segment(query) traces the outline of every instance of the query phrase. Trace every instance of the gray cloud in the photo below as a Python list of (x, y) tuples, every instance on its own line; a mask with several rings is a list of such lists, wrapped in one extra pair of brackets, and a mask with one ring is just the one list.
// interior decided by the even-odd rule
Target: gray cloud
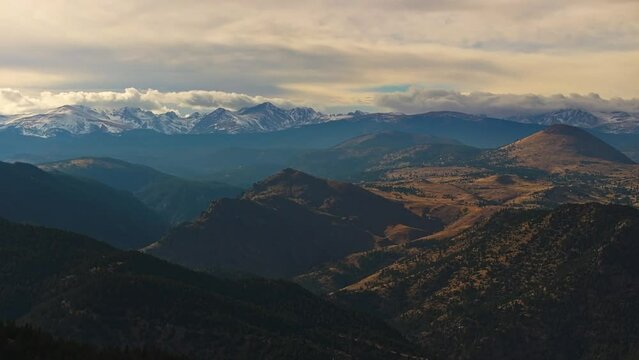
[(484, 114), (492, 116), (504, 117), (522, 114), (531, 114), (567, 108), (576, 108), (594, 112), (623, 111), (634, 113), (639, 113), (639, 99), (630, 99), (614, 98), (606, 99), (596, 94), (581, 95), (577, 94), (564, 95), (560, 94), (548, 96), (529, 94), (520, 95), (512, 94), (497, 94), (485, 92), (474, 92), (466, 94), (454, 91), (421, 89), (417, 88), (412, 88), (404, 92), (397, 92), (385, 94), (380, 94), (375, 97), (375, 104), (385, 108), (406, 113), (421, 113), (431, 111), (457, 111), (475, 114)]

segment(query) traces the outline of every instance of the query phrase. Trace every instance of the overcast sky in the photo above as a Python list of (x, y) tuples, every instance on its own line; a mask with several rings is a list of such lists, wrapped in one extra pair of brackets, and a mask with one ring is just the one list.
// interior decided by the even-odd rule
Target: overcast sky
[(161, 0), (1, 0), (0, 13), (0, 113), (28, 112), (69, 103), (105, 106), (137, 105), (157, 111), (175, 109), (185, 112), (221, 106), (235, 108), (269, 100), (284, 106), (309, 105), (330, 112), (355, 109), (415, 112), (445, 109), (490, 113), (504, 113), (515, 107), (530, 109), (578, 105), (585, 108), (639, 111), (639, 0), (349, 0), (288, 1), (238, 0), (229, 1)]

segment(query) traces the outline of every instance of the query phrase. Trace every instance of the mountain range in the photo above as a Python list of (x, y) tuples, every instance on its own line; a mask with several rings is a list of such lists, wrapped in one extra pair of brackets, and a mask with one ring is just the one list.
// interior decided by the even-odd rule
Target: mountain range
[(65, 133), (76, 135), (83, 135), (96, 132), (113, 133), (120, 133), (133, 130), (151, 130), (165, 134), (237, 133), (246, 132), (260, 132), (275, 131), (349, 117), (344, 115), (336, 116), (322, 114), (310, 108), (302, 108), (282, 109), (270, 103), (265, 103), (234, 111), (221, 108), (207, 114), (194, 113), (187, 116), (180, 116), (174, 112), (158, 114), (138, 108), (128, 107), (117, 109), (96, 109), (81, 105), (65, 105), (40, 114), (17, 115), (3, 116), (0, 120), (0, 129), (13, 130), (25, 135), (49, 137)]
[[(15, 131), (24, 135), (50, 137), (62, 134), (84, 135), (92, 133), (112, 133), (116, 134), (134, 130), (151, 130), (164, 134), (197, 134), (220, 133), (230, 134), (277, 131), (338, 120), (349, 120), (371, 116), (382, 122), (396, 122), (416, 115), (408, 115), (397, 113), (381, 113), (369, 114), (359, 111), (343, 114), (325, 114), (308, 107), (298, 107), (290, 109), (284, 109), (268, 102), (234, 111), (224, 108), (219, 108), (209, 113), (193, 113), (187, 116), (181, 116), (174, 112), (169, 112), (158, 114), (138, 108), (130, 107), (115, 109), (96, 109), (81, 105), (65, 105), (43, 113), (34, 114), (4, 115), (0, 117), (0, 130)], [(613, 133), (639, 133), (639, 115), (620, 111), (602, 112), (594, 113), (579, 109), (562, 109), (545, 113), (510, 116), (508, 120), (525, 123), (544, 125), (563, 124)], [(485, 116), (463, 115), (464, 120), (478, 120)], [(460, 117), (460, 114), (450, 112), (452, 116)], [(435, 112), (442, 116), (449, 112)]]

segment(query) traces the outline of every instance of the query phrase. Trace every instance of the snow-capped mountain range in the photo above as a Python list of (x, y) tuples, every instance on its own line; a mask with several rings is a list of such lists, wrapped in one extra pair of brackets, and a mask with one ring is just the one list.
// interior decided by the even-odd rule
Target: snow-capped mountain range
[[(173, 112), (158, 114), (138, 108), (127, 107), (116, 109), (96, 109), (81, 105), (65, 105), (40, 114), (16, 115), (0, 115), (0, 130), (12, 130), (24, 135), (49, 137), (64, 133), (79, 135), (100, 132), (117, 134), (132, 130), (145, 129), (165, 134), (194, 134), (223, 133), (232, 134), (256, 132), (269, 132), (331, 121), (363, 117), (368, 114), (359, 111), (351, 113), (334, 115), (318, 112), (311, 108), (301, 107), (290, 109), (279, 108), (269, 102), (235, 111), (219, 108), (209, 113), (194, 113), (187, 116), (181, 116)], [(639, 133), (639, 115), (620, 111), (610, 112), (592, 112), (576, 109), (566, 109), (533, 115), (513, 116), (507, 120), (545, 125), (564, 124), (614, 133)], [(390, 122), (397, 121), (407, 115), (398, 113), (379, 113), (371, 118), (376, 121)], [(451, 113), (453, 117), (461, 120), (469, 118), (478, 119), (483, 117), (459, 113)], [(443, 115), (448, 112), (438, 112)]]
[(67, 105), (39, 114), (0, 116), (0, 129), (12, 129), (24, 135), (48, 137), (63, 133), (82, 135), (96, 132), (119, 133), (139, 129), (147, 129), (166, 134), (240, 133), (247, 132), (267, 132), (351, 117), (347, 115), (327, 115), (308, 108), (281, 109), (269, 102), (235, 111), (219, 108), (208, 114), (194, 113), (188, 116), (180, 116), (174, 112), (158, 114), (138, 108), (126, 107), (113, 110), (96, 109), (81, 105)]
[(534, 115), (516, 116), (510, 118), (510, 120), (520, 122), (547, 125), (565, 124), (582, 128), (595, 129), (605, 132), (616, 133), (634, 133), (639, 132), (639, 113), (632, 114), (627, 112), (618, 111), (606, 112), (590, 112), (578, 109), (562, 109), (558, 110)]

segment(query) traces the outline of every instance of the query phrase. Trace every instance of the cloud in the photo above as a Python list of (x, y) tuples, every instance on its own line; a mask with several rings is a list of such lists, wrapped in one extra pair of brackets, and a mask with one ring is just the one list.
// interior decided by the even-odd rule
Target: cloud
[(561, 109), (574, 108), (597, 112), (620, 111), (639, 113), (639, 98), (630, 99), (614, 98), (606, 99), (594, 93), (586, 95), (575, 94), (565, 95), (559, 94), (547, 96), (531, 94), (520, 95), (516, 94), (498, 94), (483, 92), (462, 93), (454, 91), (412, 88), (404, 92), (397, 92), (377, 95), (374, 101), (377, 106), (406, 113), (421, 113), (431, 111), (456, 111), (475, 114), (482, 114), (500, 117), (505, 117), (516, 115), (532, 114)]
[(209, 111), (215, 108), (222, 107), (230, 109), (236, 109), (256, 105), (267, 101), (286, 108), (295, 106), (292, 102), (284, 99), (259, 96), (251, 96), (246, 94), (229, 92), (196, 90), (172, 92), (163, 92), (153, 89), (139, 90), (135, 88), (128, 88), (121, 92), (111, 91), (90, 92), (86, 91), (64, 92), (53, 92), (45, 91), (29, 96), (16, 89), (5, 88), (0, 90), (0, 114), (13, 114), (38, 112), (65, 105), (85, 105), (98, 108), (138, 107), (156, 112), (176, 111), (187, 114), (196, 111)]
[(630, 79), (639, 78), (639, 2), (635, 0), (353, 0), (348, 2), (333, 0), (302, 1), (224, 0), (209, 2), (197, 0), (112, 0), (107, 4), (83, 0), (31, 0), (27, 1), (0, 1), (0, 87), (19, 89), (27, 93), (90, 91), (131, 87), (157, 89), (163, 92), (185, 92), (191, 89), (220, 90), (228, 93), (253, 94), (327, 106), (369, 105), (375, 91), (361, 91), (399, 84), (499, 93), (583, 93), (596, 92), (604, 96), (638, 97), (639, 89)]
[[(456, 111), (500, 117), (538, 113), (567, 108), (577, 108), (595, 112), (624, 111), (639, 114), (639, 98), (630, 99), (618, 98), (604, 98), (596, 94), (543, 95), (533, 94), (499, 94), (487, 92), (474, 92), (466, 93), (450, 90), (436, 90), (411, 87), (404, 91), (388, 92), (373, 94), (368, 101), (353, 102), (349, 108), (334, 107), (342, 111), (357, 109), (365, 109), (369, 111), (396, 111), (406, 113), (421, 113), (431, 111)], [(201, 90), (173, 91), (166, 92), (153, 89), (144, 89), (128, 88), (121, 91), (81, 91), (55, 92), (45, 91), (33, 94), (26, 94), (16, 89), (0, 88), (0, 113), (4, 115), (40, 112), (64, 105), (85, 105), (97, 108), (140, 107), (157, 113), (171, 111), (187, 114), (196, 111), (207, 112), (219, 107), (238, 109), (259, 104), (268, 101), (285, 108), (313, 105), (279, 97), (271, 97), (230, 92)]]

